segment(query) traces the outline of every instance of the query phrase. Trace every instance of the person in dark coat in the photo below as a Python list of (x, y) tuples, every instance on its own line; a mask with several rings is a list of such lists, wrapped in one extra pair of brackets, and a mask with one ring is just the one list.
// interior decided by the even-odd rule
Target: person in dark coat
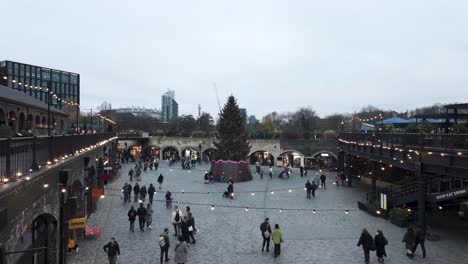
[(140, 206), (137, 211), (137, 214), (139, 218), (139, 222), (140, 230), (143, 231), (145, 230), (145, 220), (147, 213), (147, 209), (145, 208), (143, 203), (140, 203)]
[(412, 228), (408, 228), (408, 229), (403, 238), (402, 242), (404, 242), (407, 251), (406, 255), (410, 258), (412, 258), (414, 257), (414, 253), (416, 237), (414, 230)]
[(308, 179), (305, 185), (306, 191), (306, 197), (307, 199), (311, 199), (312, 185)]
[(133, 188), (134, 194), (134, 202), (137, 202), (138, 201), (139, 191), (140, 193), (140, 188), (138, 183), (137, 182)]
[(415, 243), (413, 252), (415, 252), (419, 244), (421, 247), (421, 249), (423, 254), (423, 258), (426, 258), (425, 240), (425, 232), (423, 228), (419, 226), (415, 234)]
[(314, 182), (316, 181), (312, 181), (311, 189), (312, 195), (312, 197), (315, 197), (315, 192), (318, 187), (318, 185)]
[(140, 200), (143, 202), (145, 202), (145, 199), (147, 194), (147, 190), (145, 185), (143, 185), (140, 189)]
[(189, 235), (188, 241), (190, 242), (190, 238), (192, 239), (192, 243), (195, 244), (196, 244), (195, 237), (194, 239), (195, 225), (195, 220), (192, 216), (192, 214), (189, 210), (188, 212), (187, 217), (187, 223)]
[(157, 181), (159, 185), (159, 189), (162, 189), (162, 186), (164, 178), (162, 174), (160, 174), (157, 180)]
[(149, 203), (152, 204), (153, 204), (153, 200), (154, 194), (156, 191), (154, 186), (152, 185), (154, 184), (150, 184), (149, 188), (148, 186), (148, 191), (147, 191), (149, 198)]
[(371, 249), (372, 251), (375, 245), (372, 237), (366, 229), (363, 229), (359, 240), (357, 246), (362, 246), (364, 253), (365, 259), (365, 263), (368, 264), (370, 260), (370, 256), (369, 254)]
[(109, 261), (110, 264), (115, 264), (117, 263), (117, 259), (120, 255), (120, 249), (118, 244), (115, 238), (111, 238), (111, 241), (103, 247), (104, 251), (107, 253)]
[(262, 253), (264, 250), (266, 244), (266, 252), (269, 252), (270, 250), (270, 244), (271, 234), (272, 232), (271, 227), (269, 223), (269, 218), (265, 218), (265, 220), (260, 226), (260, 228), (263, 240), (262, 247)]
[(322, 188), (326, 190), (326, 176), (323, 174), (321, 174), (320, 179)]
[(128, 216), (130, 223), (130, 231), (134, 232), (134, 223), (136, 219), (137, 213), (137, 212), (132, 205), (130, 209), (128, 212)]
[(189, 228), (189, 224), (187, 216), (184, 216), (180, 224), (181, 237), (182, 237), (184, 241), (186, 241), (189, 246), (190, 244)]
[(229, 183), (228, 187), (227, 188), (227, 193), (229, 198), (233, 199), (234, 193), (234, 188), (232, 183)]
[(344, 173), (343, 172), (342, 170), (340, 173), (340, 175), (341, 185), (344, 186), (345, 186), (346, 177)]
[[(168, 254), (168, 250), (170, 246), (169, 233), (169, 232), (168, 228), (165, 228), (163, 232), (160, 235), (159, 245), (160, 247), (160, 263), (162, 264), (164, 258), (167, 263), (169, 261)], [(165, 254), (165, 259), (164, 257)]]
[(384, 236), (382, 231), (380, 230), (378, 230), (376, 235), (374, 239), (376, 250), (376, 256), (378, 257), (378, 261), (379, 263), (383, 263), (384, 262), (384, 258), (382, 257), (387, 257), (385, 249), (385, 247), (388, 243), (387, 239)]

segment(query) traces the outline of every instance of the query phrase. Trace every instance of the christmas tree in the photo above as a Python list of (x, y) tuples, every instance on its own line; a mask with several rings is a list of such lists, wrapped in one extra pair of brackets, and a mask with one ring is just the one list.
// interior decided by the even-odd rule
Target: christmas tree
[(246, 160), (251, 147), (249, 145), (247, 141), (247, 136), (245, 130), (245, 121), (242, 116), (236, 100), (234, 96), (230, 96), (222, 111), (219, 115), (220, 118), (218, 123), (219, 141), (215, 143), (217, 150), (216, 155), (218, 160), (228, 160), (237, 161)]

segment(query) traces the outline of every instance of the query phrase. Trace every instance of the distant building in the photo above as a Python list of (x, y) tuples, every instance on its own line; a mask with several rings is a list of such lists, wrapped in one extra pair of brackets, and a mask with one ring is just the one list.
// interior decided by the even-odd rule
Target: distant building
[(249, 118), (249, 125), (254, 126), (258, 123), (260, 122), (256, 119), (255, 115), (251, 115)]
[(48, 104), (50, 99), (51, 106), (52, 106), (58, 109), (63, 109), (63, 102), (52, 96), (48, 96), (48, 92), (45, 90), (51, 90), (58, 98), (68, 101), (66, 102), (80, 103), (80, 74), (52, 69), (44, 67), (10, 61), (0, 61), (0, 84), (24, 93), (45, 103)]
[(245, 108), (239, 108), (239, 109), (241, 113), (241, 115), (244, 121), (244, 123), (247, 123), (247, 112)]
[(162, 121), (164, 122), (168, 122), (177, 119), (178, 115), (178, 104), (175, 100), (175, 91), (173, 90), (169, 90), (169, 91), (163, 94), (162, 97), (162, 104), (161, 113)]
[(125, 108), (122, 108), (114, 109), (115, 113), (120, 114), (130, 114), (134, 116), (145, 116), (160, 119), (161, 121), (161, 111), (155, 108), (151, 109), (143, 107), (129, 107)]

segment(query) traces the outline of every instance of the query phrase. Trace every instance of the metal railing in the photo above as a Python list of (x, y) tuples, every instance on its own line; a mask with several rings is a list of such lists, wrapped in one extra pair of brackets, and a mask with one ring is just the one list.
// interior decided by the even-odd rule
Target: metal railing
[(421, 147), (425, 149), (464, 150), (468, 150), (468, 134), (463, 134), (421, 133), (403, 133), (399, 134), (397, 133), (393, 134), (387, 133), (340, 133), (340, 139), (351, 142), (355, 142), (358, 144), (365, 144), (378, 145), (384, 147), (412, 148), (415, 149)]
[(78, 150), (85, 148), (116, 136), (114, 133), (100, 133), (98, 134), (72, 135), (41, 137), (7, 138), (0, 138), (0, 182), (2, 183), (6, 181), (15, 180), (16, 177), (23, 175), (35, 170), (40, 166), (46, 165), (48, 161), (53, 161), (63, 156), (73, 154)]

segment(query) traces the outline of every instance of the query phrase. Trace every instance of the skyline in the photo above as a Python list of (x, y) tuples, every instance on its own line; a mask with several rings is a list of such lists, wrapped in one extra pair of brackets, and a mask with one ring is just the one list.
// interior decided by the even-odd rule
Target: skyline
[(343, 1), (332, 1), (325, 3), (311, 3), (304, 1), (284, 3), (280, 1), (236, 2), (198, 1), (194, 3), (172, 3), (144, 1), (137, 5), (119, 1), (83, 2), (78, 5), (48, 1), (17, 1), (6, 4), (4, 18), (6, 24), (3, 34), (9, 37), (0, 43), (0, 59), (20, 62), (79, 73), (81, 78), (81, 102), (85, 108), (96, 107), (104, 101), (110, 102), (114, 108), (135, 105), (160, 109), (160, 97), (168, 89), (175, 90), (181, 114), (197, 115), (199, 103), (203, 110), (217, 117), (219, 110), (213, 83), (218, 87), (220, 102), (223, 106), (229, 94), (234, 94), (240, 106), (259, 118), (273, 111), (280, 112), (294, 111), (302, 106), (310, 106), (322, 117), (335, 113), (351, 113), (369, 105), (400, 111), (440, 103), (468, 102), (468, 93), (464, 87), (468, 79), (465, 69), (468, 65), (468, 18), (466, 14), (468, 4), (462, 1), (451, 1), (449, 6), (433, 1), (378, 3), (363, 1), (359, 6)]

